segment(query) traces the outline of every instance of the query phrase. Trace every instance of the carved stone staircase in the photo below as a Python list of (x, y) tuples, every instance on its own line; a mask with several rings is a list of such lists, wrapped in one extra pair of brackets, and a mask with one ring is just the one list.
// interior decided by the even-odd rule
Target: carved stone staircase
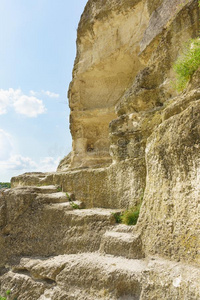
[[(1, 275), (0, 279), (1, 295), (7, 290), (11, 290), (10, 300), (43, 300), (47, 299), (58, 300), (72, 299), (77, 300), (141, 300), (160, 299), (161, 295), (168, 299), (179, 299), (178, 292), (173, 281), (178, 275), (179, 265), (171, 262), (144, 257), (143, 245), (139, 234), (134, 231), (134, 226), (116, 224), (113, 214), (120, 211), (115, 209), (96, 208), (88, 209), (73, 209), (79, 207), (84, 207), (84, 203), (76, 200), (74, 195), (59, 191), (58, 187), (50, 185), (41, 187), (35, 186), (15, 188), (4, 192), (0, 199), (4, 209), (3, 231), (2, 239), (6, 253), (0, 253), (0, 257), (4, 257), (5, 261), (1, 260)], [(159, 294), (154, 296), (155, 282), (157, 283), (156, 290)], [(189, 268), (184, 272), (190, 272)]]

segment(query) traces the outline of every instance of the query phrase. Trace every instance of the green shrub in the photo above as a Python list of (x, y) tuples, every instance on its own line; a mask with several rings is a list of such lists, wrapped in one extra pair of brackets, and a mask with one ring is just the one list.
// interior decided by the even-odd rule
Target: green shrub
[(116, 223), (122, 223), (128, 225), (136, 225), (139, 216), (140, 210), (140, 206), (142, 205), (138, 205), (138, 206), (131, 208), (123, 212), (119, 212), (111, 214), (114, 216)]
[(0, 182), (0, 189), (7, 188), (11, 188), (11, 183), (9, 182)]
[(200, 66), (200, 38), (196, 38), (189, 41), (182, 55), (179, 57), (174, 65), (174, 69), (176, 73), (177, 77), (176, 84), (176, 88), (178, 91), (182, 91), (184, 89), (194, 73)]
[[(8, 291), (7, 289), (6, 294), (8, 297), (11, 293), (11, 291), (9, 290)], [(4, 297), (0, 296), (0, 300), (7, 300), (7, 297)]]
[(140, 206), (136, 206), (138, 207), (131, 208), (123, 213), (121, 217), (122, 223), (128, 225), (136, 225), (139, 215), (140, 211)]
[(120, 212), (115, 212), (117, 213), (112, 213), (113, 216), (117, 224), (118, 223), (122, 223), (122, 213)]

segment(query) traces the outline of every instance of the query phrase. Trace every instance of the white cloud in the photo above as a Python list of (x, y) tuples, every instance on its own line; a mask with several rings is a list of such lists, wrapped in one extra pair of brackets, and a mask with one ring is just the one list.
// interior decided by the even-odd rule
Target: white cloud
[(38, 93), (32, 90), (30, 90), (30, 95), (33, 96), (37, 96), (38, 94)]
[(0, 97), (0, 115), (5, 114), (6, 114), (7, 110), (7, 103), (3, 97), (4, 96)]
[(5, 161), (2, 164), (2, 168), (3, 166), (5, 167), (9, 170), (20, 170), (18, 171), (25, 170), (23, 171), (29, 170), (33, 170), (37, 168), (37, 165), (32, 159), (28, 157), (24, 157), (20, 155), (11, 155), (9, 159), (10, 160)]
[(39, 96), (43, 95), (47, 96), (51, 98), (58, 98), (61, 96), (58, 94), (53, 92), (47, 91), (41, 90), (43, 91), (37, 92), (36, 92), (32, 90), (29, 91), (31, 92), (29, 92), (31, 96)]
[(41, 92), (51, 98), (59, 98), (60, 95), (49, 91), (43, 91)]
[(0, 114), (4, 114), (8, 112), (7, 111), (8, 107), (12, 105), (12, 104), (19, 96), (21, 92), (20, 90), (16, 90), (10, 89), (6, 90), (0, 89)]
[[(7, 173), (12, 174), (11, 176), (13, 176), (13, 174), (20, 174), (26, 172), (40, 171), (43, 172), (51, 172), (55, 171), (61, 159), (61, 157), (54, 157), (50, 156), (42, 158), (38, 161), (34, 161), (32, 158), (23, 156), (19, 154), (16, 153), (12, 142), (12, 136), (8, 133), (2, 129), (0, 129), (0, 176), (2, 176)], [(2, 181), (1, 178), (0, 181)]]
[(12, 143), (11, 136), (6, 132), (4, 130), (0, 129), (0, 161), (6, 160), (10, 157), (12, 150), (12, 146), (13, 148)]
[(39, 99), (33, 96), (29, 96), (22, 93), (23, 92), (19, 89), (15, 90), (11, 88), (7, 90), (0, 89), (0, 114), (4, 114), (7, 113), (8, 108), (11, 107), (15, 109), (16, 113), (26, 115), (24, 116), (31, 117), (36, 117), (40, 114), (44, 114), (46, 110), (42, 100)]
[(13, 105), (17, 113), (22, 114), (29, 117), (36, 117), (40, 114), (43, 114), (46, 110), (44, 106), (42, 101), (32, 96), (29, 96), (23, 95), (16, 100)]
[[(17, 153), (16, 152), (12, 141), (13, 139), (11, 135), (2, 129), (0, 129), (0, 177), (5, 176), (8, 178), (9, 177), (14, 175), (18, 175), (25, 172), (32, 172), (36, 171), (47, 172), (51, 172), (56, 171), (56, 169), (58, 165), (61, 158), (62, 157), (54, 157), (50, 156), (42, 158), (38, 161), (33, 160), (32, 158), (23, 156)], [(0, 181), (4, 181), (1, 178), (0, 179)]]
[(15, 154), (10, 156), (7, 160), (1, 160), (0, 163), (0, 172), (11, 171), (17, 171), (18, 175), (25, 172), (33, 172), (37, 171), (44, 172), (55, 172), (61, 158), (46, 157), (37, 162), (33, 160), (29, 157), (25, 157), (21, 155), (17, 154)]
[(56, 170), (61, 159), (61, 157), (56, 157), (58, 158), (52, 157), (46, 157), (42, 159), (41, 159), (39, 164), (38, 167), (38, 171), (47, 172), (51, 172), (56, 171)]

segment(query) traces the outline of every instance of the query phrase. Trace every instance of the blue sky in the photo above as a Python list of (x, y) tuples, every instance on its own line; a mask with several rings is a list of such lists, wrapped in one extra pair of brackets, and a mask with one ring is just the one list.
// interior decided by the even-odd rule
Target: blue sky
[(0, 0), (0, 181), (9, 181), (11, 177), (25, 172), (36, 171), (55, 171), (60, 159), (71, 151), (71, 136), (69, 130), (69, 112), (67, 94), (68, 87), (71, 77), (76, 50), (76, 31), (81, 14), (87, 1), (83, 0)]

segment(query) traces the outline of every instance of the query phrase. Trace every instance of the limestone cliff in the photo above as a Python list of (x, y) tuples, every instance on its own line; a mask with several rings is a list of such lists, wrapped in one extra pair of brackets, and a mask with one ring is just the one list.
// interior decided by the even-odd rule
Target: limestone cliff
[[(46, 174), (39, 173), (25, 174), (12, 179), (12, 189), (2, 193), (0, 200), (0, 226), (1, 291), (11, 288), (13, 297), (20, 299), (132, 299), (149, 300), (154, 299), (181, 300), (200, 299), (200, 182), (200, 70), (197, 70), (185, 91), (178, 94), (173, 87), (174, 77), (173, 65), (188, 39), (199, 36), (199, 9), (197, 0), (89, 0), (81, 17), (77, 40), (77, 54), (74, 66), (73, 77), (69, 90), (70, 118), (73, 147), (71, 154), (62, 161), (56, 173)], [(114, 224), (113, 213), (133, 206), (142, 202), (138, 224), (132, 227)], [(85, 210), (73, 210), (76, 204)]]

